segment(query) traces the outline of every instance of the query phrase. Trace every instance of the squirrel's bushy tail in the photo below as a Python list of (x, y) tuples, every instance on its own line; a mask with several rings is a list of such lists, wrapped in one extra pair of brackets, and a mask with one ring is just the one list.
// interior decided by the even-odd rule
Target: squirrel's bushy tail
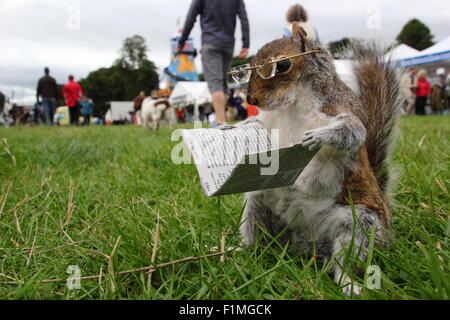
[(349, 57), (353, 62), (353, 68), (358, 81), (363, 110), (352, 110), (358, 116), (365, 126), (367, 131), (367, 137), (366, 142), (370, 163), (376, 175), (381, 190), (386, 193), (390, 184), (389, 180), (391, 176), (388, 171), (387, 160), (390, 155), (396, 130), (397, 122), (403, 105), (405, 100), (400, 90), (400, 73), (397, 67), (390, 61), (385, 59), (383, 50), (374, 43), (353, 42), (349, 48)]

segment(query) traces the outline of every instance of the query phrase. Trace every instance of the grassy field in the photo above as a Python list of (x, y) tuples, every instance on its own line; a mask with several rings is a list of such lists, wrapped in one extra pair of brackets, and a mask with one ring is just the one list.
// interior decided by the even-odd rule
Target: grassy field
[[(136, 127), (57, 128), (37, 127), (0, 129), (0, 138), (6, 138), (8, 143), (0, 142), (0, 299), (348, 299), (327, 274), (330, 266), (314, 259), (299, 256), (279, 247), (257, 247), (227, 253), (225, 261), (216, 256), (170, 264), (180, 259), (210, 255), (212, 247), (220, 247), (220, 240), (225, 231), (226, 247), (240, 246), (238, 227), (243, 204), (242, 194), (210, 199), (203, 195), (196, 170), (193, 165), (173, 165), (170, 156), (172, 148), (177, 142), (171, 142), (169, 128), (155, 133)], [(394, 216), (395, 242), (383, 251), (375, 249), (368, 265), (378, 265), (382, 272), (382, 288), (378, 290), (365, 289), (362, 296), (352, 299), (450, 299), (449, 210), (450, 117), (429, 117), (424, 118), (404, 118), (401, 123), (402, 133), (396, 149), (394, 161), (399, 177), (395, 193), (396, 205)], [(82, 281), (80, 290), (71, 290), (66, 287), (67, 270), (70, 265), (78, 265), (82, 276), (102, 276)], [(119, 272), (166, 263), (150, 275), (143, 271), (113, 276)], [(44, 281), (53, 279), (63, 280), (48, 283)]]

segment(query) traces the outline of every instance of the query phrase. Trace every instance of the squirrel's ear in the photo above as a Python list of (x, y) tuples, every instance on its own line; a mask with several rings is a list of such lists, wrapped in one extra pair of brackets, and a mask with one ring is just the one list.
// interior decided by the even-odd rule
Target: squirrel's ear
[(295, 23), (292, 26), (292, 35), (295, 40), (303, 42), (307, 36), (307, 34), (306, 32), (299, 24)]

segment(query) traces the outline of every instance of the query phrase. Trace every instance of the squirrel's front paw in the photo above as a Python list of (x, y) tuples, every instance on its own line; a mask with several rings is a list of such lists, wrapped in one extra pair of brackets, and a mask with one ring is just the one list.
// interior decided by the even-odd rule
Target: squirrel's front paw
[(321, 146), (326, 143), (326, 132), (322, 129), (313, 129), (315, 130), (310, 130), (305, 132), (304, 137), (302, 138), (300, 143), (304, 146), (309, 148), (309, 150), (312, 150)]

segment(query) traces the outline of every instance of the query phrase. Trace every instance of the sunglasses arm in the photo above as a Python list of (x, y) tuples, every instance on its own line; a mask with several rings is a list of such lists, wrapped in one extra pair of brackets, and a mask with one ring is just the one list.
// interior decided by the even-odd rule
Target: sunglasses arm
[(307, 54), (316, 53), (320, 52), (320, 49), (315, 49), (317, 50), (313, 50), (301, 53), (278, 59), (265, 63), (267, 64), (255, 66), (251, 66), (247, 68), (242, 69), (238, 71), (231, 71), (226, 74), (230, 76), (246, 71), (249, 71), (264, 67), (264, 66), (269, 64), (273, 64), (290, 59), (305, 55)]

